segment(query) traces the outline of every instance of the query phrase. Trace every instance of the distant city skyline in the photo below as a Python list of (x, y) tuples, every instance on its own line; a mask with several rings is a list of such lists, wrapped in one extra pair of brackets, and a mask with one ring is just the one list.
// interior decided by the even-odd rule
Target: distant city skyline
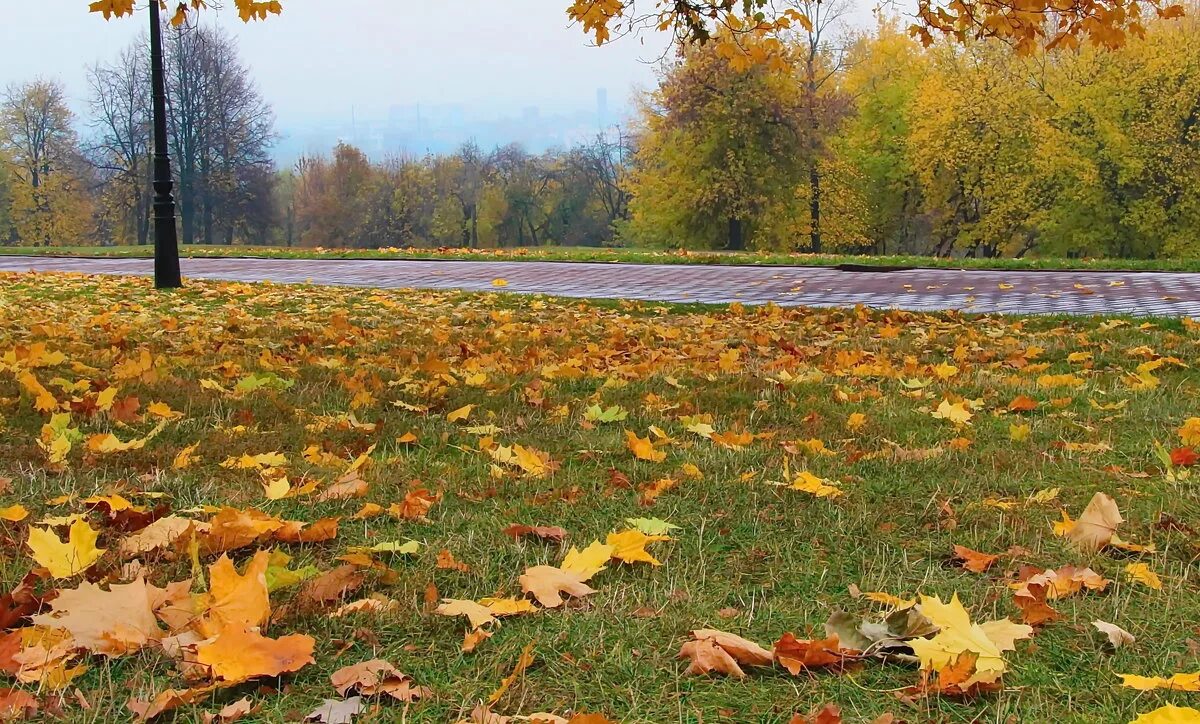
[(626, 104), (613, 109), (608, 102), (608, 89), (596, 88), (594, 108), (561, 108), (546, 113), (539, 105), (529, 105), (507, 114), (481, 113), (462, 104), (423, 105), (418, 103), (393, 105), (384, 116), (364, 117), (352, 107), (348, 118), (286, 124), (279, 122), (280, 139), (274, 151), (277, 161), (283, 164), (291, 163), (303, 155), (326, 152), (338, 142), (350, 143), (374, 159), (399, 154), (416, 155), (449, 153), (470, 140), (486, 149), (516, 143), (534, 153), (586, 143), (602, 133), (611, 134), (615, 127), (628, 124), (631, 107)]

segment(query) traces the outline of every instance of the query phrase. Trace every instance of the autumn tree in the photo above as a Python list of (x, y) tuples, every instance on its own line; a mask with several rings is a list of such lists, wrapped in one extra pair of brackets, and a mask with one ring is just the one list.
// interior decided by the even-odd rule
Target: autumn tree
[(151, 215), (151, 120), (149, 71), (140, 42), (125, 49), (111, 62), (98, 64), (89, 69), (88, 79), (91, 92), (89, 127), (92, 132), (89, 144), (90, 155), (99, 169), (105, 173), (107, 190), (120, 210), (125, 233), (140, 245), (147, 245)]
[(1133, 38), (1116, 53), (1093, 48), (1044, 56), (1032, 65), (1032, 79), (1046, 98), (1047, 121), (1032, 156), (1054, 192), (1044, 199), (1039, 232), (1043, 249), (1047, 254), (1135, 257), (1200, 257), (1200, 189), (1195, 182), (1200, 176), (1200, 49), (1195, 40), (1199, 28), (1193, 15), (1182, 21), (1151, 23), (1144, 38)]
[(248, 184), (252, 180), (266, 178), (263, 172), (270, 168), (269, 148), (274, 141), (273, 114), (250, 78), (249, 69), (240, 61), (234, 41), (221, 30), (205, 27), (178, 27), (167, 34), (166, 53), (170, 145), (177, 176), (181, 235), (183, 243), (231, 243), (238, 228), (257, 224), (254, 218), (237, 215), (239, 209), (253, 207), (253, 197), (264, 190)]
[(844, 50), (829, 38), (850, 7), (848, 0), (792, 0), (794, 8), (809, 20), (796, 33), (795, 41), (801, 73), (803, 111), (807, 128), (804, 137), (807, 143), (806, 156), (808, 179), (808, 224), (809, 250), (814, 253), (822, 253), (822, 171), (830, 164), (825, 141), (847, 111), (844, 95), (837, 90), (837, 80), (847, 59)]
[(60, 83), (37, 79), (25, 84), (11, 84), (0, 98), (0, 148), (10, 160), (12, 205), (10, 213), (17, 237), (24, 242), (43, 245), (78, 242), (86, 232), (91, 213), (78, 142), (73, 126), (74, 117), (67, 104), (65, 92)]
[(982, 257), (1021, 256), (1037, 245), (1037, 212), (1048, 189), (1035, 169), (1033, 149), (1043, 128), (1044, 100), (1026, 80), (1025, 61), (1000, 43), (978, 42), (963, 46), (941, 43), (932, 55), (930, 70), (913, 97), (908, 146), (931, 219), (935, 256), (946, 256), (956, 252)]
[(908, 144), (913, 99), (927, 71), (928, 55), (917, 42), (904, 33), (895, 20), (884, 18), (873, 31), (860, 34), (849, 46), (847, 68), (841, 80), (843, 91), (852, 102), (852, 110), (833, 142), (837, 156), (854, 169), (862, 196), (866, 199), (866, 235), (874, 241), (872, 250), (878, 253), (923, 253), (922, 237), (926, 235), (922, 206), (922, 188), (914, 170)]
[(793, 66), (781, 70), (761, 64), (735, 69), (712, 44), (686, 49), (679, 62), (664, 70), (659, 87), (644, 99), (632, 191), (630, 233), (639, 239), (662, 244), (697, 243), (743, 250), (760, 230), (769, 206), (792, 195), (809, 168), (803, 150), (811, 147), (805, 136), (810, 128), (803, 104), (804, 88)]
[(353, 246), (353, 238), (363, 213), (363, 198), (373, 172), (370, 162), (360, 150), (347, 144), (340, 144), (334, 149), (332, 160), (317, 155), (303, 158), (296, 165), (296, 221), (300, 243), (309, 246)]

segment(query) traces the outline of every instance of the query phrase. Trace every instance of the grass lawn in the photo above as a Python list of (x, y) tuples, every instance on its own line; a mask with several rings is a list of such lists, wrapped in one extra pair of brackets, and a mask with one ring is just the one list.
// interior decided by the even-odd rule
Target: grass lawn
[[(495, 260), (512, 261), (562, 261), (647, 264), (780, 265), (829, 267), (843, 265), (874, 267), (920, 267), (964, 269), (1031, 270), (1075, 269), (1080, 270), (1184, 271), (1200, 273), (1200, 259), (1073, 259), (1051, 258), (996, 259), (946, 258), (899, 255), (874, 256), (761, 252), (739, 252), (580, 247), (527, 247), (492, 249), (445, 248), (441, 249), (402, 248), (368, 249), (336, 249), (251, 246), (193, 245), (182, 247), (182, 255), (192, 257), (246, 256), (269, 258), (318, 258)], [(118, 246), (111, 247), (0, 247), (0, 254), (123, 257), (152, 257), (152, 247)]]
[[(0, 274), (0, 478), (0, 514), (24, 505), (29, 517), (0, 524), (0, 584), (12, 591), (36, 565), (26, 541), (43, 518), (82, 514), (106, 551), (84, 573), (35, 581), (37, 593), (144, 578), (157, 587), (192, 578), (191, 621), (214, 622), (220, 585), (210, 569), (224, 551), (242, 567), (261, 549), (286, 552), (292, 570), (332, 571), (351, 554), (353, 585), (331, 586), (327, 575), (273, 590), (267, 637), (312, 636), (315, 662), (289, 674), (208, 690), (188, 647), (158, 645), (167, 623), (141, 649), (101, 658), (43, 620), (39, 629), (17, 613), (3, 619), (19, 632), (0, 639), (0, 687), (16, 686), (71, 721), (128, 721), (127, 700), (190, 686), (202, 693), (163, 719), (193, 722), (245, 696), (259, 709), (243, 721), (295, 721), (335, 694), (330, 673), (366, 659), (385, 659), (431, 692), (417, 704), (384, 703), (371, 721), (458, 721), (494, 694), (529, 646), (533, 660), (491, 707), (500, 714), (594, 712), (627, 722), (781, 722), (833, 702), (851, 723), (891, 714), (910, 722), (1125, 722), (1168, 703), (1199, 706), (1200, 693), (1124, 689), (1118, 672), (1157, 676), (1200, 670), (1200, 489), (1184, 464), (1180, 427), (1200, 413), (1200, 330), (1193, 323), (711, 307), (193, 281), (179, 293), (156, 293), (145, 279)], [(832, 610), (877, 617), (893, 607), (854, 592), (959, 597), (975, 621), (1021, 617), (1010, 584), (1021, 575), (1071, 564), (1090, 567), (1110, 583), (1048, 602), (1062, 615), (1010, 650), (1000, 690), (966, 698), (911, 691), (923, 680), (916, 666), (868, 659), (838, 671), (746, 667), (746, 679), (690, 674), (676, 655), (693, 629), (721, 629), (769, 647), (786, 632), (818, 639)], [(586, 583), (597, 592), (488, 624), (491, 636), (464, 654), (467, 619), (434, 614), (438, 599), (523, 598), (520, 576), (531, 566), (562, 564), (565, 552), (630, 527), (627, 518), (656, 518), (680, 527), (646, 549), (661, 565), (612, 561)], [(1113, 496), (1123, 516), (1119, 538), (1154, 550), (1080, 550), (1051, 530), (1064, 509), (1075, 519), (1098, 491)], [(136, 529), (169, 512), (197, 523), (171, 543), (131, 558), (119, 552)], [(284, 543), (279, 521), (326, 521), (340, 517), (336, 537)], [(955, 544), (1000, 557), (983, 574), (966, 571), (951, 559)], [(1124, 627), (1137, 641), (1111, 652), (1091, 624), (1098, 619)], [(513, 523), (565, 528), (564, 542), (504, 535)], [(39, 668), (12, 657), (37, 645), (61, 644), (59, 662)], [(787, 485), (807, 471), (844, 494), (821, 497)], [(393, 602), (379, 611), (330, 616), (342, 604), (376, 595)], [(421, 544), (413, 554), (352, 552), (351, 548), (412, 540)], [(1123, 569), (1142, 562), (1162, 579), (1160, 591), (1135, 581)]]

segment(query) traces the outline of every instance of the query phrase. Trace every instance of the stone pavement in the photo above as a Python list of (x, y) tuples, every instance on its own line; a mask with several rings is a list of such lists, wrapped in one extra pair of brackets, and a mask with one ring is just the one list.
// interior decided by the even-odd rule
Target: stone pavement
[[(546, 294), (571, 297), (623, 298), (653, 301), (760, 304), (771, 301), (781, 305), (836, 306), (865, 306), (923, 311), (956, 309), (968, 312), (1040, 314), (1056, 313), (1184, 316), (1200, 318), (1200, 273), (1037, 271), (973, 271), (938, 269), (880, 272), (854, 272), (825, 268), (760, 266), (649, 265), (520, 261), (312, 260), (195, 258), (181, 260), (184, 278), (342, 285), (390, 288), (416, 288), (497, 291), (494, 279), (506, 279), (505, 292)], [(149, 275), (153, 270), (149, 259), (68, 258), (0, 256), (0, 271), (63, 271), (102, 274)]]

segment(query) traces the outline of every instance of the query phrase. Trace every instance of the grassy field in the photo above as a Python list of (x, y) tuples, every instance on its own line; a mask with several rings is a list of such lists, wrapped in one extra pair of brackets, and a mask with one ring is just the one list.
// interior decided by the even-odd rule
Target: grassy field
[[(916, 267), (1015, 270), (1045, 270), (1064, 269), (1093, 270), (1200, 271), (1200, 260), (1178, 259), (1145, 260), (1131, 259), (1078, 259), (1044, 258), (1002, 259), (945, 258), (897, 255), (875, 256), (762, 252), (739, 252), (580, 247), (548, 247), (484, 249), (444, 248), (334, 249), (249, 246), (183, 246), (182, 255), (194, 257), (246, 256), (268, 258), (319, 258), (496, 260), (513, 261), (562, 261), (652, 264), (766, 265), (900, 267)], [(92, 256), (137, 258), (152, 256), (152, 247), (118, 246), (114, 247), (0, 247), (0, 254)]]
[[(1195, 705), (1199, 694), (1123, 689), (1118, 672), (1160, 676), (1200, 670), (1200, 490), (1182, 463), (1180, 428), (1200, 411), (1200, 329), (1185, 322), (996, 317), (583, 302), (521, 297), (194, 282), (178, 293), (155, 293), (144, 279), (0, 275), (0, 478), (0, 511), (24, 505), (28, 518), (0, 524), (0, 582), (11, 591), (36, 564), (25, 541), (44, 517), (83, 514), (106, 550), (82, 577), (108, 586), (143, 573), (156, 587), (191, 578), (195, 594), (215, 585), (209, 569), (224, 548), (240, 565), (261, 548), (285, 551), (296, 568), (336, 569), (352, 547), (414, 540), (417, 552), (357, 558), (362, 585), (325, 601), (303, 583), (273, 591), (269, 637), (305, 634), (315, 639), (314, 663), (292, 674), (205, 692), (170, 716), (189, 722), (247, 695), (258, 709), (243, 721), (294, 721), (334, 694), (330, 673), (365, 659), (384, 658), (432, 692), (414, 705), (384, 704), (372, 721), (457, 721), (494, 693), (528, 646), (533, 660), (491, 707), (500, 714), (591, 712), (628, 722), (781, 722), (833, 702), (848, 722), (869, 721), (887, 713), (910, 722), (1125, 722), (1165, 704)], [(745, 679), (690, 675), (676, 655), (692, 629), (717, 628), (769, 646), (785, 632), (816, 639), (833, 609), (874, 616), (890, 609), (855, 591), (960, 598), (975, 621), (1021, 617), (1010, 586), (1024, 566), (1055, 567), (1086, 565), (1111, 581), (1103, 592), (1081, 592), (1050, 603), (1063, 615), (1008, 652), (1002, 690), (965, 698), (912, 691), (923, 679), (916, 666), (867, 660), (839, 672), (749, 668)], [(529, 566), (561, 564), (566, 551), (628, 528), (627, 518), (656, 518), (680, 527), (647, 549), (662, 564), (612, 562), (588, 582), (597, 592), (561, 606), (502, 619), (472, 653), (461, 651), (468, 620), (433, 613), (438, 598), (523, 597), (520, 577)], [(54, 697), (52, 675), (13, 684), (72, 722), (128, 721), (126, 701), (189, 685), (165, 647), (151, 645), (110, 659), (73, 650), (68, 664), (88, 666)], [(169, 511), (200, 523), (225, 515), (311, 522), (340, 517), (337, 536), (317, 543), (285, 543), (268, 531), (236, 546), (193, 533), (130, 564), (118, 551), (132, 531)], [(1154, 550), (1082, 552), (1051, 530), (1063, 510), (1076, 518), (1097, 491), (1113, 496), (1124, 518), (1119, 537)], [(13, 650), (50, 634), (11, 616), (16, 633), (0, 638), (0, 670), (14, 672)], [(968, 572), (951, 560), (955, 544), (1001, 556), (985, 573)], [(376, 593), (395, 603), (384, 611), (332, 618), (329, 611)], [(565, 528), (564, 543), (504, 535), (513, 523)], [(1121, 625), (1137, 641), (1110, 652), (1090, 622)], [(807, 471), (844, 493), (823, 498), (785, 484)], [(114, 504), (83, 499), (116, 493), (148, 510), (141, 517), (105, 515)], [(1162, 578), (1161, 591), (1133, 581), (1123, 569), (1140, 561)], [(438, 496), (422, 517), (398, 503), (422, 487)], [(330, 493), (338, 478), (364, 453), (351, 497)], [(79, 587), (76, 575), (36, 582), (38, 592)], [(369, 502), (386, 510), (355, 518)], [(244, 463), (241, 456), (283, 455)]]

